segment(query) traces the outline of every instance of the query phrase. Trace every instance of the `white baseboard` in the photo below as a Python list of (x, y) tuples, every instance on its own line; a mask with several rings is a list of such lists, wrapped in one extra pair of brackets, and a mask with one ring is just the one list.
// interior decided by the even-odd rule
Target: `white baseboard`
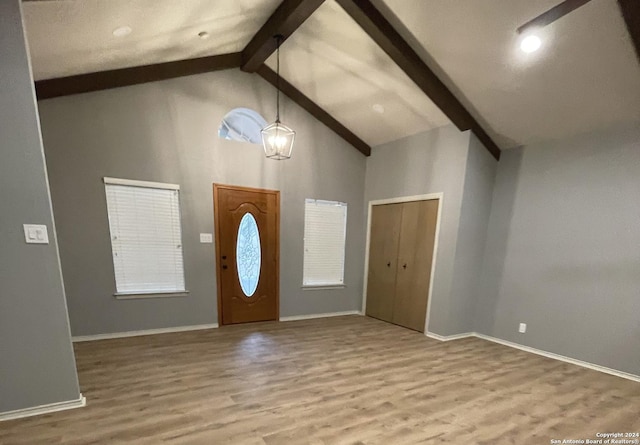
[(217, 323), (213, 323), (211, 324), (195, 325), (167, 328), (143, 330), (101, 334), (82, 336), (76, 336), (72, 337), (72, 342), (81, 342), (102, 340), (141, 336), (191, 331), (219, 328)]
[(475, 333), (475, 337), (524, 351), (561, 361), (619, 377), (638, 382), (640, 382), (640, 376), (584, 361), (568, 357), (542, 350), (493, 337), (478, 333)]
[(475, 332), (465, 333), (448, 336), (444, 336), (429, 332), (425, 336), (438, 340), (443, 341), (459, 340), (458, 339), (474, 337), (538, 355), (572, 364), (593, 370), (623, 378), (637, 382), (640, 382), (640, 376), (599, 365), (568, 357), (542, 350), (508, 341)]
[(472, 332), (457, 334), (448, 336), (444, 336), (430, 332), (427, 332), (425, 335), (430, 338), (445, 342), (455, 340), (472, 337), (474, 337), (477, 335), (473, 332)]
[(79, 399), (75, 400), (54, 403), (28, 408), (21, 409), (0, 413), (0, 421), (4, 421), (18, 419), (33, 416), (51, 413), (66, 410), (78, 408), (86, 406), (86, 399), (81, 393)]
[[(427, 331), (426, 336), (444, 342), (474, 337), (499, 344), (583, 367), (630, 380), (640, 382), (640, 376), (557, 354), (478, 333), (472, 332), (444, 336)], [(191, 331), (218, 328), (218, 323), (148, 330), (72, 337), (73, 342), (80, 342), (120, 338), (169, 333)], [(280, 322), (354, 315), (364, 315), (359, 311), (349, 311), (291, 316), (279, 317)], [(56, 410), (69, 409), (84, 405), (84, 400), (82, 405), (77, 405), (61, 408)], [(0, 413), (0, 420), (6, 420), (5, 416), (12, 413)], [(71, 402), (62, 402), (62, 405), (77, 404), (78, 400)], [(27, 414), (19, 417), (24, 417), (41, 413), (37, 412), (33, 414)], [(49, 410), (49, 404), (44, 408)]]
[(342, 316), (355, 315), (362, 315), (362, 312), (354, 310), (352, 311), (348, 311), (327, 313), (313, 314), (306, 315), (290, 316), (281, 317), (278, 319), (282, 322), (291, 321), (312, 319), (321, 318), (325, 318)]
[[(218, 322), (213, 324), (195, 325), (178, 327), (155, 329), (100, 334), (81, 336), (76, 336), (72, 337), (72, 342), (84, 342), (131, 337), (171, 333), (210, 329), (219, 328)], [(280, 321), (290, 321), (341, 316), (352, 315), (362, 315), (362, 312), (355, 311), (350, 311), (327, 313), (305, 315), (282, 317), (279, 318)]]

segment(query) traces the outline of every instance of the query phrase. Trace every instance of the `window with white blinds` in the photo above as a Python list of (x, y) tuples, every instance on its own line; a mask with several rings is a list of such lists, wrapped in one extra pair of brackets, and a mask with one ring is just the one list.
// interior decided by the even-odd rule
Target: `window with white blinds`
[(328, 286), (344, 284), (344, 266), (346, 231), (347, 204), (342, 202), (306, 199), (305, 204), (304, 249), (303, 280), (303, 286)]
[(117, 294), (144, 294), (185, 292), (179, 194), (179, 185), (154, 183), (110, 178), (104, 178)]

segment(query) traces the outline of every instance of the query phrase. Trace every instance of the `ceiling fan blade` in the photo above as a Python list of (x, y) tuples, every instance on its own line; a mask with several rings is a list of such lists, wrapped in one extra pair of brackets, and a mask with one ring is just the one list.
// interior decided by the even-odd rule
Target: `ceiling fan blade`
[(517, 32), (521, 34), (533, 28), (538, 28), (546, 26), (552, 23), (587, 3), (592, 0), (566, 0), (517, 28)]

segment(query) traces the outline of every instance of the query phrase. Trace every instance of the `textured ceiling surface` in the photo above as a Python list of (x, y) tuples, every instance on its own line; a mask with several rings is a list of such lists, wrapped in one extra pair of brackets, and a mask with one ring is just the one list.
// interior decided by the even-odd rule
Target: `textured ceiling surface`
[(640, 122), (640, 67), (616, 0), (593, 0), (540, 31), (544, 46), (538, 51), (527, 55), (520, 50), (516, 28), (556, 5), (561, 0), (457, 0), (453, 1), (431, 0), (380, 0), (376, 2), (389, 20), (405, 28), (404, 36), (424, 59), (431, 57), (448, 78), (461, 99), (474, 113), (502, 149), (548, 140), (555, 140), (613, 125)]
[[(46, 0), (23, 2), (23, 9), (34, 74), (36, 80), (170, 61), (241, 51), (257, 31), (279, 5), (279, 0)], [(115, 29), (126, 25), (133, 30), (128, 36), (117, 38), (112, 33)], [(199, 38), (198, 33), (203, 31), (210, 35), (205, 41)]]
[[(366, 142), (373, 146), (447, 124), (449, 120), (433, 103), (347, 14), (333, 1), (327, 1), (281, 46), (281, 75)], [(272, 55), (266, 62), (275, 71), (276, 56)], [(383, 114), (374, 110), (374, 106), (384, 108)]]
[[(640, 123), (640, 68), (616, 0), (594, 0), (542, 30), (543, 46), (538, 52), (526, 55), (519, 50), (516, 28), (560, 2), (555, 0), (372, 0), (432, 69), (434, 69), (503, 149), (548, 140), (555, 140), (617, 124)], [(35, 78), (42, 79), (240, 51), (278, 6), (281, 0), (46, 0), (23, 2), (23, 7)], [(282, 76), (372, 146), (449, 123), (447, 119), (333, 0), (329, 0), (282, 45)], [(124, 38), (113, 37), (112, 30), (127, 25), (133, 32)], [(196, 35), (205, 30), (211, 38), (202, 40)], [(267, 62), (274, 69), (274, 55)]]

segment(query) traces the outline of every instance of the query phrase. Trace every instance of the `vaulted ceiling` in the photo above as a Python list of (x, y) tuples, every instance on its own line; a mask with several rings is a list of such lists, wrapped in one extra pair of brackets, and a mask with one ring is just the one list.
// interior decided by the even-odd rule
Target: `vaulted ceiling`
[[(389, 57), (351, 18), (338, 4), (328, 0), (281, 46), (281, 75), (372, 146), (447, 124), (449, 120), (435, 105)], [(267, 65), (275, 70), (275, 54), (267, 60)]]
[[(36, 80), (186, 59), (241, 51), (278, 6), (281, 0), (43, 0), (22, 3), (34, 74)], [(120, 26), (129, 26), (132, 30), (130, 35), (118, 39), (111, 33)], [(197, 35), (202, 31), (209, 33), (209, 39), (202, 40)]]
[[(640, 66), (617, 0), (593, 0), (542, 30), (543, 47), (537, 53), (523, 54), (518, 47), (517, 27), (557, 4), (562, 0), (372, 0), (373, 4), (429, 69), (433, 71), (477, 122), (477, 129), (503, 149), (548, 140), (554, 140), (612, 125), (640, 122)], [(35, 79), (40, 80), (216, 55), (241, 52), (279, 6), (282, 0), (44, 0), (24, 2), (23, 8)], [(288, 84), (366, 143), (372, 146), (450, 123), (451, 111), (442, 111), (357, 22), (334, 0), (327, 0), (282, 44), (281, 73)], [(115, 38), (112, 30), (126, 25), (133, 31), (125, 37)], [(275, 58), (272, 54), (265, 64), (275, 70)], [(206, 40), (197, 36), (203, 31), (210, 35)]]
[(385, 0), (385, 5), (396, 14), (400, 23), (406, 27), (405, 36), (412, 39), (423, 57), (430, 57), (448, 78), (450, 87), (457, 87), (459, 97), (486, 125), (488, 131), (502, 149), (553, 139), (558, 139), (621, 122), (640, 122), (640, 66), (616, 0), (593, 0), (538, 32), (542, 38), (543, 46), (537, 53), (525, 54), (519, 49), (516, 28), (559, 3), (559, 0), (456, 0), (452, 1), (424, 0), (417, 2), (402, 0)]

